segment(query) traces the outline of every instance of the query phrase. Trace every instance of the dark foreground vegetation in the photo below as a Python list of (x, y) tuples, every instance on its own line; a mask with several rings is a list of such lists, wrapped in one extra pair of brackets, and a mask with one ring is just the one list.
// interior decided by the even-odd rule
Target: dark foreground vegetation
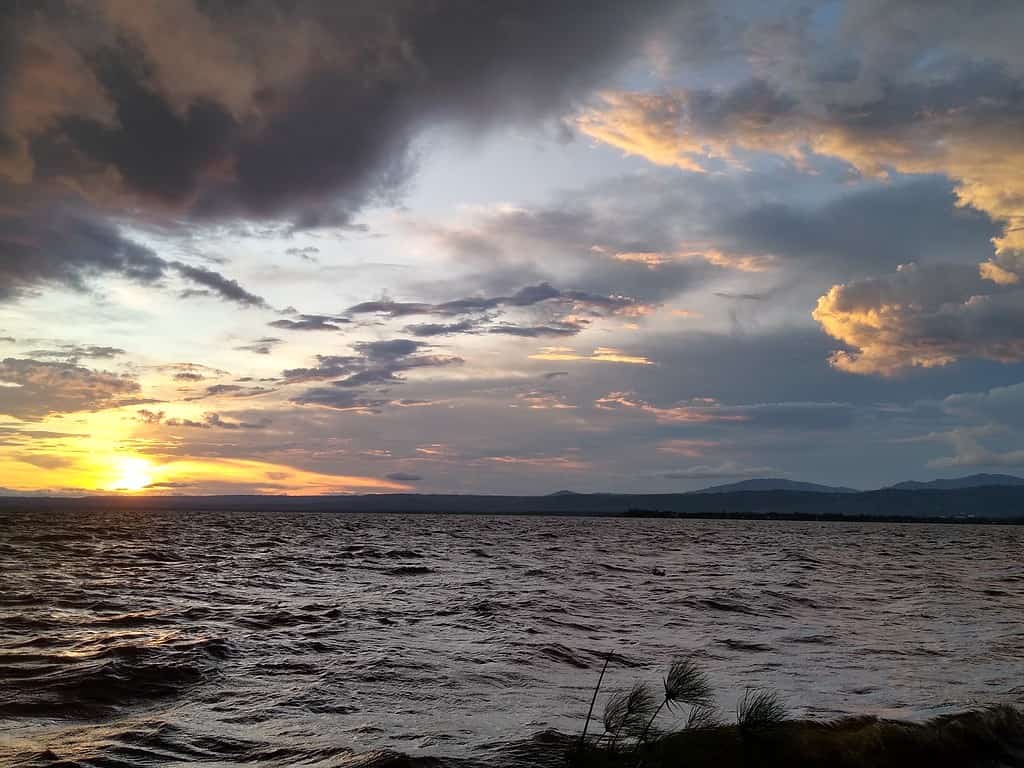
[[(910, 723), (863, 716), (824, 722), (790, 719), (783, 704), (772, 691), (748, 688), (740, 697), (730, 722), (722, 722), (710, 683), (702, 671), (690, 659), (677, 659), (670, 667), (658, 691), (640, 682), (629, 690), (612, 694), (605, 702), (599, 735), (588, 734), (604, 675), (603, 670), (581, 736), (566, 758), (568, 765), (583, 768), (654, 768), (676, 766), (727, 768), (734, 766), (861, 768), (1000, 766), (1024, 765), (1024, 711), (1002, 705), (933, 719), (925, 723)], [(662, 730), (658, 726), (666, 714), (672, 716), (670, 729)]]
[(942, 717), (920, 724), (886, 720), (873, 717), (848, 717), (830, 723), (787, 719), (766, 725), (736, 724), (691, 727), (657, 737), (635, 749), (588, 743), (582, 749), (570, 753), (567, 765), (598, 768), (645, 766), (652, 768), (683, 766), (690, 768), (730, 768), (734, 766), (762, 766), (766, 768), (906, 768), (910, 766), (928, 766), (932, 768), (959, 768), (1007, 766), (1024, 766), (1024, 713), (1006, 705)]
[[(918, 768), (1024, 768), (1024, 710), (1005, 704), (938, 717), (919, 724), (868, 716), (850, 716), (827, 722), (790, 718), (782, 701), (770, 690), (748, 689), (738, 696), (734, 711), (720, 711), (708, 680), (692, 660), (678, 659), (671, 665), (658, 689), (639, 683), (627, 690), (605, 694), (601, 689), (604, 671), (593, 693), (590, 711), (576, 734), (548, 730), (521, 741), (491, 743), (464, 757), (411, 756), (388, 750), (338, 753), (328, 750), (261, 749), (247, 753), (244, 741), (230, 740), (226, 764), (210, 758), (211, 752), (196, 752), (198, 764), (329, 765), (338, 768)], [(170, 764), (166, 752), (145, 751), (145, 739), (133, 741), (128, 752), (112, 741), (116, 753), (69, 757), (48, 749), (17, 755), (15, 761), (0, 764), (30, 768), (65, 768)], [(160, 737), (159, 729), (144, 735)], [(216, 738), (203, 743), (214, 747)]]
[(938, 717), (919, 724), (868, 716), (850, 716), (827, 722), (790, 718), (776, 694), (762, 689), (748, 689), (740, 695), (733, 712), (726, 715), (717, 708), (710, 684), (698, 667), (688, 659), (678, 659), (670, 667), (658, 690), (643, 684), (602, 697), (603, 669), (581, 734), (571, 735), (548, 731), (518, 743), (495, 745), (478, 759), (442, 759), (406, 756), (388, 752), (359, 755), (346, 768), (699, 768), (1011, 768), (1024, 765), (1024, 711), (1007, 704)]
[(389, 752), (358, 755), (343, 764), (348, 768), (1010, 768), (1024, 765), (1024, 713), (1013, 707), (997, 706), (933, 719), (925, 723), (910, 723), (867, 716), (842, 718), (831, 722), (785, 719), (769, 724), (703, 724), (651, 736), (640, 743), (627, 739), (612, 746), (606, 738), (590, 739), (581, 745), (579, 738), (546, 731), (530, 740), (503, 746), (478, 759), (443, 759), (407, 756)]

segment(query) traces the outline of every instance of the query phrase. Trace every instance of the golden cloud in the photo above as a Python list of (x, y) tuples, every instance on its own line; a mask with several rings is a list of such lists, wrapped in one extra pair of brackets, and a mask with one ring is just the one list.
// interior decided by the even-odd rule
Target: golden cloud
[(862, 111), (824, 107), (806, 109), (761, 85), (725, 94), (678, 90), (661, 93), (607, 92), (601, 95), (602, 105), (582, 112), (575, 120), (579, 131), (596, 140), (656, 164), (701, 173), (707, 172), (715, 162), (743, 168), (743, 153), (764, 152), (780, 155), (805, 168), (813, 155), (841, 159), (866, 176), (884, 178), (892, 171), (904, 174), (943, 174), (955, 181), (958, 204), (979, 209), (1004, 226), (1002, 235), (994, 239), (994, 257), (983, 265), (983, 277), (1006, 284), (1024, 273), (1024, 143), (1020, 140), (1024, 127), (1019, 115), (1007, 115), (981, 98), (966, 106), (951, 104), (945, 108), (922, 108), (903, 121), (879, 119), (880, 126), (871, 125), (873, 104), (863, 105)]
[(890, 376), (912, 367), (932, 368), (946, 365), (965, 357), (978, 357), (1003, 362), (1024, 361), (1024, 296), (1020, 291), (987, 281), (968, 267), (955, 268), (950, 265), (928, 268), (906, 265), (893, 275), (834, 286), (819, 299), (812, 315), (826, 333), (850, 347), (852, 351), (836, 351), (830, 359), (832, 365), (846, 372)]
[(613, 258), (618, 261), (643, 264), (650, 269), (657, 269), (667, 264), (677, 261), (702, 261), (721, 268), (747, 272), (764, 272), (776, 266), (776, 259), (770, 255), (732, 253), (707, 245), (684, 245), (676, 252), (619, 252), (614, 254)]
[(627, 354), (618, 349), (610, 347), (598, 347), (588, 354), (584, 353), (579, 353), (568, 347), (544, 347), (537, 353), (529, 355), (529, 359), (552, 361), (588, 361), (640, 365), (650, 365), (655, 364), (645, 356)]
[(684, 404), (667, 407), (660, 407), (639, 399), (629, 393), (621, 392), (612, 392), (594, 401), (595, 407), (602, 410), (624, 410), (653, 415), (657, 421), (667, 423), (704, 423), (724, 421), (738, 422), (747, 420), (742, 414), (719, 412), (717, 401), (707, 398), (699, 398)]
[(589, 463), (574, 457), (558, 456), (528, 457), (512, 456), (487, 456), (482, 460), (502, 465), (526, 466), (534, 469), (549, 470), (560, 470), (581, 471), (591, 468)]

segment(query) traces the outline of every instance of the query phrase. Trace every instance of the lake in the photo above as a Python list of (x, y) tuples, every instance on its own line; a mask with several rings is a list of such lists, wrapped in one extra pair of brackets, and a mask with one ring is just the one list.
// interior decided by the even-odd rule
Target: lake
[(794, 715), (827, 718), (855, 712), (917, 719), (991, 703), (1024, 703), (1024, 527), (996, 526), (466, 516), (152, 512), (4, 513), (0, 516), (0, 765), (348, 765), (355, 755), (378, 749), (486, 762), (497, 746), (549, 729), (578, 733), (604, 659), (612, 654), (604, 686), (610, 690), (644, 679), (656, 685), (673, 656), (692, 655), (714, 682), (722, 715), (727, 719), (747, 687), (772, 687)]

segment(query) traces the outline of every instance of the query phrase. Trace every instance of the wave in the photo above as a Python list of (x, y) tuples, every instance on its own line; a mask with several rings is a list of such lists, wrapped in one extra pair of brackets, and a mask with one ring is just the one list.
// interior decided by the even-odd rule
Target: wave
[(399, 566), (386, 570), (389, 574), (398, 576), (419, 575), (425, 575), (433, 572), (433, 570), (426, 566), (416, 566), (408, 565), (406, 566)]
[(231, 653), (231, 644), (218, 638), (192, 641), (171, 641), (160, 645), (119, 644), (76, 657), (65, 654), (6, 654), (7, 664), (0, 668), (0, 677), (5, 683), (0, 689), (0, 717), (22, 717), (27, 716), (66, 719), (90, 719), (104, 716), (130, 705), (176, 697), (212, 678), (216, 674), (217, 664)]
[(325, 619), (324, 615), (311, 612), (304, 612), (284, 610), (273, 610), (260, 613), (254, 613), (238, 617), (235, 622), (245, 628), (263, 630), (268, 629), (291, 628), (307, 625), (319, 624)]
[(590, 668), (591, 664), (571, 649), (563, 645), (556, 643), (542, 645), (536, 649), (538, 653), (550, 659), (581, 669), (585, 669)]
[(727, 647), (732, 650), (748, 652), (769, 652), (774, 650), (771, 646), (755, 642), (738, 640), (728, 638), (716, 642)]
[[(738, 688), (786, 679), (780, 694), (809, 714), (858, 713), (870, 708), (913, 720), (981, 701), (1020, 703), (1024, 636), (1012, 619), (1022, 611), (1019, 543), (992, 527), (922, 528), (917, 536), (895, 541), (886, 525), (848, 532), (843, 527), (731, 524), (506, 518), (162, 513), (143, 516), (114, 513), (55, 519), (0, 516), (0, 765), (7, 766), (13, 737), (27, 756), (50, 746), (70, 767), (213, 763), (228, 766), (262, 754), (265, 764), (310, 763), (327, 768), (360, 758), (347, 750), (316, 752), (324, 745), (429, 752), (499, 764), (496, 752), (479, 753), (481, 742), (502, 743), (525, 729), (553, 727), (568, 731), (583, 714), (608, 651), (615, 650), (606, 685), (627, 685), (651, 656), (684, 652), (706, 662), (713, 679)], [(99, 747), (130, 723), (161, 718), (184, 729), (165, 742)], [(76, 737), (90, 748), (79, 754), (65, 748)], [(914, 705), (920, 699), (940, 702), (941, 711)], [(234, 743), (239, 735), (261, 743)]]
[(722, 598), (702, 598), (695, 601), (697, 607), (728, 613), (739, 613), (743, 614), (756, 615), (757, 611), (751, 607), (742, 603)]

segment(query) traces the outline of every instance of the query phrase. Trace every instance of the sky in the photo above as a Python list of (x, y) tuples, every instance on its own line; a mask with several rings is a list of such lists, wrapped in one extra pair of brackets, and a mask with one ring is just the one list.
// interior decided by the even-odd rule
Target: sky
[(1024, 470), (1024, 5), (1016, 0), (807, 0), (764, 3), (747, 0), (355, 0), (343, 3), (306, 0), (48, 0), (0, 5), (0, 487), (9, 493), (424, 493), (673, 492), (764, 476), (873, 488), (902, 480)]

